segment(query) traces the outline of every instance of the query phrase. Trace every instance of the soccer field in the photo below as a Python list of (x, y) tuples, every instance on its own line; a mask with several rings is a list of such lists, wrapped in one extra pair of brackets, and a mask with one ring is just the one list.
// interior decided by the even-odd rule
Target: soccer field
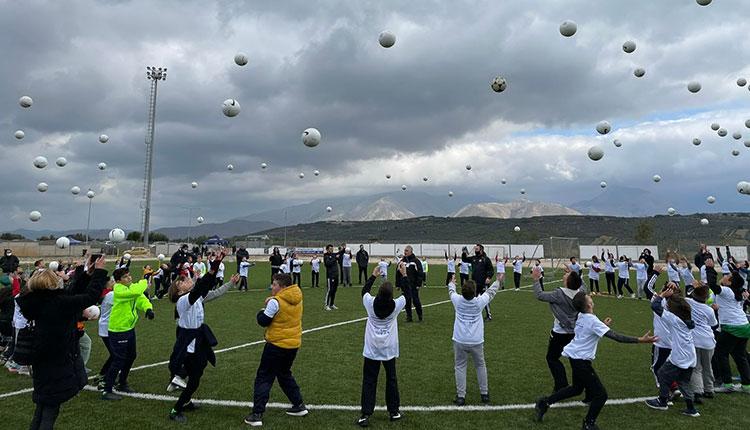
[[(504, 290), (492, 302), (494, 320), (485, 324), (485, 350), (492, 401), (489, 407), (481, 405), (474, 371), (469, 365), (467, 406), (458, 409), (450, 403), (455, 395), (452, 342), (453, 310), (444, 287), (426, 287), (421, 292), (425, 322), (408, 324), (400, 317), (400, 357), (397, 364), (403, 421), (391, 424), (385, 411), (377, 411), (371, 420), (372, 428), (498, 428), (527, 429), (579, 428), (586, 410), (580, 403), (549, 411), (543, 423), (534, 423), (532, 405), (538, 396), (549, 393), (553, 384), (544, 358), (552, 317), (546, 304), (536, 301), (530, 290), (531, 279), (525, 276), (522, 291)], [(364, 322), (359, 285), (351, 288), (340, 288), (336, 299), (339, 311), (323, 311), (324, 289), (304, 288), (303, 343), (293, 369), (311, 414), (303, 418), (287, 417), (279, 407), (270, 407), (263, 418), (265, 428), (352, 428), (359, 413)], [(208, 366), (195, 400), (206, 401), (198, 411), (187, 413), (188, 421), (182, 428), (241, 429), (252, 397), (252, 386), (263, 343), (263, 331), (254, 320), (268, 293), (269, 268), (265, 262), (251, 269), (249, 292), (234, 292), (206, 305), (206, 320), (219, 340), (216, 368)], [(750, 396), (742, 394), (721, 395), (698, 406), (702, 417), (690, 418), (679, 415), (680, 401), (666, 413), (648, 409), (640, 398), (657, 394), (650, 368), (650, 346), (621, 344), (602, 338), (594, 366), (607, 389), (611, 404), (606, 405), (597, 423), (604, 429), (662, 429), (682, 427), (694, 429), (747, 428), (750, 424), (747, 408)], [(170, 376), (166, 365), (175, 337), (172, 303), (165, 299), (154, 302), (156, 317), (152, 322), (142, 318), (137, 325), (138, 356), (129, 380), (131, 387), (144, 396), (115, 402), (102, 402), (96, 392), (86, 391), (62, 406), (57, 429), (124, 428), (144, 429), (181, 427), (167, 419), (175, 397), (165, 391)], [(3, 429), (27, 428), (33, 412), (30, 377), (0, 373), (0, 423)], [(638, 336), (653, 328), (648, 301), (595, 297), (595, 313), (601, 318), (612, 317), (615, 331)], [(88, 367), (97, 372), (107, 353), (96, 333), (96, 322), (86, 324), (94, 345)], [(445, 277), (445, 266), (430, 265), (429, 285), (440, 285)], [(288, 402), (276, 385), (271, 395), (271, 402)], [(384, 406), (384, 382), (382, 374), (378, 392), (379, 405)], [(143, 262), (133, 262), (134, 279), (139, 279)], [(545, 280), (550, 289), (560, 286), (549, 273)], [(302, 279), (303, 287), (310, 287), (309, 265)], [(234, 271), (234, 262), (227, 262), (227, 280)]]

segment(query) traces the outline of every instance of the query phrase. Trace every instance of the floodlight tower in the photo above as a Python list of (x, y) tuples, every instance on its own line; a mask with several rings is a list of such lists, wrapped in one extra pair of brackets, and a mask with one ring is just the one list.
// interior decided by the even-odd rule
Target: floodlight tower
[(147, 66), (147, 79), (151, 81), (150, 90), (148, 115), (145, 142), (146, 146), (146, 157), (144, 178), (143, 201), (142, 236), (144, 247), (148, 249), (149, 242), (150, 222), (152, 176), (153, 147), (154, 143), (155, 115), (158, 80), (166, 80), (167, 68)]

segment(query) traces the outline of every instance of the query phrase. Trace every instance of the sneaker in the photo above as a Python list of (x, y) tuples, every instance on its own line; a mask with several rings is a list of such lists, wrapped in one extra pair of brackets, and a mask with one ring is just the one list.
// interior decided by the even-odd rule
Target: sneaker
[(31, 372), (30, 371), (30, 367), (28, 366), (19, 366), (17, 370), (17, 374), (21, 375), (30, 376)]
[(292, 416), (297, 416), (299, 417), (306, 416), (309, 412), (304, 404), (301, 404), (297, 406), (293, 406), (293, 407), (286, 410), (286, 414)]
[(104, 391), (105, 386), (105, 382), (102, 378), (97, 384), (97, 390), (100, 391)]
[(111, 401), (118, 401), (123, 399), (124, 398), (120, 395), (112, 392), (105, 391), (101, 393), (101, 398), (102, 400)]
[(369, 425), (369, 416), (365, 415), (363, 415), (354, 423), (360, 427), (368, 427)]
[(182, 388), (175, 384), (171, 382), (170, 382), (167, 387), (166, 390), (168, 392), (174, 392), (174, 391), (182, 389)]
[(732, 393), (736, 391), (737, 391), (734, 385), (732, 384), (722, 384), (714, 388), (714, 392), (717, 393)]
[(682, 398), (682, 394), (679, 390), (675, 390), (670, 393), (669, 401), (677, 401), (681, 396)]
[(489, 314), (484, 318), (488, 321), (492, 321), (492, 316), (493, 315)]
[(515, 288), (514, 291), (520, 291), (520, 288)]
[(391, 422), (397, 421), (402, 419), (403, 416), (397, 411), (398, 412), (390, 413), (390, 418), (389, 418)]
[(185, 423), (187, 422), (187, 418), (181, 413), (176, 412), (173, 408), (169, 415), (169, 419), (178, 423)]
[(535, 405), (535, 415), (536, 421), (541, 422), (543, 419), (543, 417), (548, 410), (550, 406), (548, 402), (546, 397), (538, 399)]
[(645, 402), (647, 406), (653, 409), (665, 411), (668, 410), (668, 406), (666, 402), (662, 402), (660, 399), (657, 398), (655, 399), (646, 400), (646, 402)]
[(623, 296), (621, 295), (617, 295), (617, 299), (622, 299)]
[(465, 404), (465, 398), (463, 397), (458, 397), (458, 396), (454, 399), (453, 403), (457, 406), (464, 406)]
[(329, 306), (325, 306), (324, 310), (327, 311), (331, 311), (331, 307)]
[(193, 402), (191, 401), (183, 407), (183, 411), (190, 412), (195, 411), (200, 409), (200, 407)]
[(125, 384), (119, 384), (114, 387), (115, 391), (119, 391), (118, 392), (130, 394), (135, 393), (135, 391), (130, 388), (129, 385)]
[(482, 394), (480, 395), (481, 399), (481, 402), (484, 404), (489, 404), (490, 402), (490, 398), (489, 394)]
[(712, 399), (715, 397), (713, 392), (710, 392), (706, 391), (700, 396), (703, 398), (708, 399)]
[(332, 305), (330, 306), (332, 310), (338, 310), (338, 307), (336, 305)]
[(685, 409), (681, 411), (682, 414), (691, 417), (700, 417), (700, 413), (694, 408), (690, 409)]
[(633, 292), (630, 296), (631, 299), (634, 299), (636, 297), (634, 293)]
[(252, 414), (245, 417), (244, 419), (244, 423), (249, 425), (252, 426), (261, 426), (263, 425), (262, 420), (262, 414), (256, 413), (252, 413)]
[(183, 378), (179, 376), (175, 376), (172, 380), (171, 383), (176, 385), (181, 388), (186, 388), (187, 384), (187, 382)]
[(584, 421), (582, 426), (582, 430), (599, 430), (599, 427), (594, 422), (590, 422)]

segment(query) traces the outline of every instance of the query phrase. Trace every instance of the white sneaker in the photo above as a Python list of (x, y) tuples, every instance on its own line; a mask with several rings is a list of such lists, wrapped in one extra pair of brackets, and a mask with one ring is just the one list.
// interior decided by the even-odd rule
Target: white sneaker
[(636, 297), (634, 293), (630, 295), (630, 298), (634, 299)]
[(338, 310), (338, 307), (334, 305), (329, 306), (332, 308), (330, 309), (337, 310)]
[(179, 387), (184, 389), (187, 385), (187, 382), (181, 377), (176, 375), (172, 380), (171, 383), (178, 386)]
[(30, 367), (28, 366), (19, 366), (17, 372), (17, 374), (21, 375), (30, 376)]
[(330, 306), (325, 306), (325, 311), (330, 311), (332, 310)]
[(170, 382), (167, 387), (166, 390), (168, 392), (173, 392), (182, 388), (180, 387), (175, 384)]
[(513, 290), (518, 291), (520, 290), (520, 288), (516, 288)]
[(722, 384), (714, 388), (714, 392), (717, 393), (732, 393), (736, 391), (737, 391), (736, 386), (732, 384)]
[(621, 295), (617, 295), (617, 299), (622, 299), (623, 296)]

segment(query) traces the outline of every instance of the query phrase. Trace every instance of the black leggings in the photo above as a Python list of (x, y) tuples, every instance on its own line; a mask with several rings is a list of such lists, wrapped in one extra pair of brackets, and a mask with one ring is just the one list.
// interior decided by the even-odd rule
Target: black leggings
[(207, 363), (205, 359), (200, 359), (193, 353), (188, 353), (184, 362), (184, 368), (187, 374), (188, 380), (186, 385), (174, 407), (176, 412), (181, 413), (186, 405), (190, 403), (192, 396), (198, 388), (200, 384), (200, 381)]
[(240, 278), (240, 282), (238, 287), (238, 291), (247, 290), (248, 288), (247, 277), (245, 276), (241, 276)]
[(596, 279), (589, 278), (589, 292), (594, 292), (594, 289), (597, 293), (600, 292), (599, 285), (599, 280), (594, 280)]
[(301, 273), (295, 272), (293, 272), (292, 275), (292, 283), (297, 285), (300, 286), (301, 286)]
[(590, 400), (589, 409), (585, 419), (586, 423), (595, 423), (596, 420), (608, 397), (606, 390), (592, 366), (591, 361), (587, 360), (570, 359), (572, 374), (572, 380), (573, 384), (555, 392), (547, 400), (549, 404), (557, 403), (562, 400), (577, 396), (586, 391), (586, 398)]
[(108, 336), (101, 337), (101, 338), (108, 352), (108, 357), (101, 369), (99, 373), (100, 377), (104, 377), (109, 369), (113, 360), (113, 356)]
[(335, 303), (335, 298), (338, 286), (338, 277), (334, 278), (328, 278), (327, 281), (326, 305), (327, 306), (333, 306)]
[(364, 264), (360, 266), (358, 263), (358, 267), (359, 283), (363, 285), (363, 278), (366, 280), (368, 278), (367, 273), (367, 266), (368, 265)]
[(721, 331), (718, 336), (715, 351), (719, 373), (716, 377), (717, 381), (726, 384), (732, 383), (732, 375), (729, 360), (730, 354), (734, 360), (743, 385), (750, 385), (750, 366), (748, 363), (748, 356), (747, 349), (748, 339), (737, 337), (725, 331)]
[(519, 289), (520, 287), (521, 279), (522, 275), (523, 274), (515, 272), (513, 273), (514, 285), (516, 289)]
[(628, 283), (629, 280), (624, 278), (618, 278), (617, 289), (617, 291), (618, 295), (622, 296), (623, 292), (622, 287), (624, 286), (632, 296), (633, 292)]
[(60, 406), (59, 404), (55, 405), (50, 405), (36, 404), (36, 408), (34, 414), (32, 422), (29, 428), (31, 430), (53, 430), (55, 422), (59, 414)]
[(570, 343), (574, 337), (574, 334), (568, 334), (558, 333), (551, 331), (547, 349), (546, 360), (554, 381), (554, 385), (553, 392), (556, 392), (568, 386), (568, 381), (564, 365), (559, 361), (564, 347)]
[(616, 289), (615, 276), (614, 272), (605, 272), (605, 276), (608, 293), (608, 294), (612, 295), (612, 291)]
[(312, 280), (312, 287), (315, 288), (319, 287), (319, 283), (320, 273), (315, 271), (313, 271), (311, 272)]
[(399, 412), (400, 400), (398, 388), (395, 358), (387, 361), (383, 361), (373, 360), (366, 357), (364, 358), (361, 403), (361, 411), (362, 415), (369, 416), (373, 414), (376, 401), (376, 397), (378, 377), (381, 363), (385, 369), (386, 375), (386, 402), (388, 412), (393, 413)]

